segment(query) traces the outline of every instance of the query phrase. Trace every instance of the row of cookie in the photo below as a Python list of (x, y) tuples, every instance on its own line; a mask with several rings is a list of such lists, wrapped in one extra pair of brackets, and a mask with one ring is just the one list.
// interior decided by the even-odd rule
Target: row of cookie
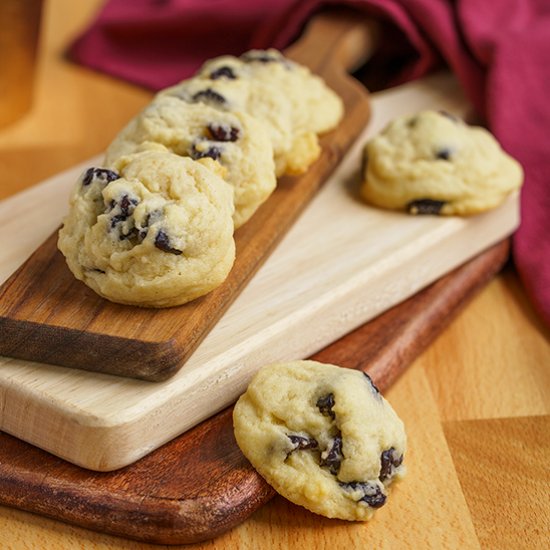
[(341, 99), (305, 67), (290, 61), (276, 50), (253, 50), (240, 57), (224, 56), (207, 62), (194, 77), (160, 92), (148, 107), (125, 127), (107, 150), (105, 162), (107, 166), (116, 168), (121, 157), (149, 147), (154, 144), (163, 146), (171, 152), (196, 159), (209, 157), (221, 163), (227, 171), (224, 177), (233, 186), (235, 209), (234, 219), (235, 229), (244, 224), (275, 189), (276, 177), (286, 174), (299, 174), (305, 172), (321, 153), (317, 135), (335, 127), (342, 117), (343, 107)]
[(100, 295), (115, 302), (152, 307), (166, 307), (182, 304), (205, 294), (220, 285), (228, 275), (235, 257), (234, 228), (244, 224), (275, 188), (277, 175), (304, 171), (320, 152), (317, 133), (334, 127), (342, 115), (341, 101), (320, 79), (274, 50), (249, 52), (240, 58), (224, 57), (208, 62), (195, 77), (158, 94), (151, 103), (123, 129), (108, 148), (102, 168), (91, 168), (82, 175), (71, 196), (69, 213), (60, 232), (58, 244), (72, 273)]

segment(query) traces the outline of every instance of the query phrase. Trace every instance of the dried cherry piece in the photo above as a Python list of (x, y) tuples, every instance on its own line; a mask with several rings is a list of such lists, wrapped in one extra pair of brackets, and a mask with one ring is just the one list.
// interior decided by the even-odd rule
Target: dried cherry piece
[(255, 62), (266, 63), (277, 62), (281, 61), (281, 57), (273, 55), (266, 52), (247, 52), (241, 55), (241, 59), (246, 62)]
[(449, 161), (451, 158), (452, 154), (452, 150), (449, 148), (443, 148), (438, 150), (435, 154), (436, 159)]
[(342, 439), (340, 433), (333, 438), (331, 448), (321, 454), (320, 466), (324, 466), (329, 468), (330, 474), (337, 475), (340, 468), (341, 462), (343, 458), (342, 447)]
[(235, 142), (240, 136), (240, 132), (239, 128), (234, 127), (227, 124), (219, 123), (210, 123), (207, 127), (209, 133), (212, 139), (216, 141), (227, 142)]
[[(112, 229), (118, 224), (127, 220), (132, 214), (139, 201), (137, 199), (131, 198), (126, 193), (117, 204), (112, 202), (109, 206), (113, 209), (118, 203), (120, 213), (115, 215), (111, 218), (111, 223), (110, 225)], [(122, 235), (121, 238), (123, 238), (127, 235)]]
[(406, 206), (407, 212), (411, 214), (418, 215), (438, 215), (445, 204), (445, 201), (436, 200), (430, 199), (420, 199), (409, 202)]
[(205, 102), (212, 102), (222, 104), (226, 104), (226, 99), (222, 95), (215, 91), (210, 88), (196, 92), (192, 97), (193, 102), (207, 101)]
[(223, 66), (218, 68), (213, 71), (209, 74), (210, 79), (215, 80), (222, 78), (235, 79), (237, 78), (234, 72), (231, 67), (227, 66)]
[(335, 403), (334, 396), (333, 392), (323, 396), (322, 396), (317, 400), (316, 405), (320, 412), (325, 416), (330, 416), (334, 421), (335, 417), (335, 414), (332, 409)]
[(398, 453), (394, 447), (390, 447), (389, 449), (385, 450), (381, 453), (381, 468), (379, 478), (380, 481), (384, 481), (393, 477), (396, 468), (397, 468), (402, 464), (403, 460), (403, 456)]
[(190, 152), (190, 156), (195, 160), (202, 158), (208, 157), (214, 160), (219, 160), (223, 151), (219, 146), (213, 145), (210, 146), (204, 150), (198, 150), (195, 144), (193, 144)]
[(120, 178), (119, 174), (111, 170), (103, 168), (98, 168), (92, 167), (87, 169), (82, 178), (82, 185), (87, 186), (91, 184), (94, 180), (98, 179), (102, 183), (106, 184), (110, 182)]
[(155, 238), (154, 245), (162, 251), (176, 255), (182, 255), (182, 250), (177, 249), (171, 246), (169, 236), (163, 230), (159, 230)]
[(364, 494), (357, 502), (364, 502), (374, 508), (378, 508), (384, 505), (386, 501), (386, 496), (382, 491), (378, 484), (370, 482), (351, 482), (347, 483), (339, 482), (339, 485), (346, 490), (359, 490)]
[(294, 448), (292, 449), (291, 453), (297, 450), (318, 449), (318, 442), (314, 438), (300, 435), (291, 434), (287, 436), (293, 444)]

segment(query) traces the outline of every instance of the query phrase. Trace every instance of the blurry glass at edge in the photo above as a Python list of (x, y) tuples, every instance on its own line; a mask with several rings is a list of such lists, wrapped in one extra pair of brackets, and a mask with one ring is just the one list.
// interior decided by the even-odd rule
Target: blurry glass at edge
[(8, 125), (20, 118), (30, 107), (32, 102), (36, 52), (39, 34), (42, 0), (0, 0), (0, 126)]

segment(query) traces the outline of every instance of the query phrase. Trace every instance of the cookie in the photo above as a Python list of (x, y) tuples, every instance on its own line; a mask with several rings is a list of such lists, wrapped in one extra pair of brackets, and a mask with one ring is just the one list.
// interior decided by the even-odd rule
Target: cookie
[(484, 128), (468, 125), (461, 120), (445, 112), (425, 111), (417, 114), (398, 118), (392, 122), (378, 135), (366, 144), (361, 195), (368, 202), (379, 207), (406, 211), (413, 214), (470, 215), (485, 211), (498, 206), (511, 193), (521, 186), (524, 172), (518, 162), (504, 152), (494, 137)]
[[(250, 50), (239, 57), (243, 73), (250, 75), (254, 78), (279, 89), (279, 92), (288, 97), (293, 104), (294, 124), (295, 130), (303, 129), (320, 134), (329, 131), (338, 125), (343, 115), (343, 103), (340, 97), (328, 87), (320, 77), (314, 74), (306, 67), (290, 60), (274, 49), (266, 50)], [(220, 63), (226, 63), (227, 56), (207, 62), (202, 69), (211, 72), (219, 67)]]
[[(236, 229), (246, 222), (275, 189), (276, 183), (272, 146), (263, 125), (245, 113), (220, 110), (200, 101), (189, 103), (172, 96), (163, 96), (156, 99), (148, 106), (123, 129), (107, 149), (105, 161), (106, 166), (116, 168), (119, 159), (134, 152), (161, 145), (177, 155), (199, 159), (208, 157), (220, 163), (226, 170), (225, 180), (233, 186), (235, 211), (233, 218)], [(208, 94), (213, 102), (223, 103), (226, 99), (212, 92)]]
[[(339, 96), (326, 86), (323, 80), (314, 74), (307, 68), (286, 58), (277, 49), (252, 50), (243, 54), (240, 58), (229, 56), (218, 57), (205, 63), (198, 73), (200, 77), (216, 81), (224, 80), (231, 82), (242, 80), (249, 81), (251, 87), (260, 87), (262, 91), (257, 92), (258, 104), (273, 95), (283, 97), (289, 102), (292, 115), (292, 143), (289, 154), (284, 158), (278, 158), (278, 172), (296, 174), (304, 172), (320, 153), (317, 135), (331, 130), (337, 126), (343, 115), (343, 103)], [(266, 94), (265, 90), (271, 90), (271, 94)]]
[(183, 158), (166, 151), (148, 151), (128, 156), (118, 162), (117, 170), (91, 167), (78, 180), (71, 196), (69, 212), (59, 233), (58, 245), (72, 273), (101, 296), (118, 303), (150, 307), (165, 307), (183, 304), (205, 294), (220, 285), (229, 273), (235, 257), (232, 216), (233, 212), (232, 188), (212, 170), (190, 158)]
[(365, 373), (312, 361), (297, 361), (272, 365), (259, 371), (235, 406), (233, 415), (235, 436), (239, 447), (258, 472), (285, 498), (314, 512), (328, 517), (350, 520), (367, 520), (386, 502), (390, 485), (404, 475), (403, 457), (405, 452), (406, 438), (402, 422)]
[(289, 97), (293, 105), (295, 133), (301, 130), (322, 134), (331, 130), (337, 126), (343, 115), (343, 103), (340, 97), (327, 86), (322, 78), (314, 74), (306, 67), (287, 59), (278, 50), (270, 49), (265, 51), (261, 50), (253, 50), (245, 53), (241, 57), (254, 77), (279, 88), (281, 92)]
[[(272, 144), (276, 172), (277, 176), (281, 176), (292, 163), (293, 154), (292, 114), (291, 105), (287, 98), (272, 87), (264, 84), (260, 81), (251, 79), (219, 77), (214, 79), (197, 77), (182, 82), (160, 92), (157, 97), (166, 96), (173, 96), (189, 103), (201, 102), (221, 110), (245, 112), (263, 124)], [(319, 146), (315, 143), (308, 155), (308, 165), (316, 159), (319, 153)]]

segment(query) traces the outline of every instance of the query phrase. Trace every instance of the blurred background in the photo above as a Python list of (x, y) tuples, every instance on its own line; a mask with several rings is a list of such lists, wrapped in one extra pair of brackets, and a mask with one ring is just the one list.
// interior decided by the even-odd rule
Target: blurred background
[[(8, 125), (0, 126), (0, 200), (94, 155), (101, 153), (126, 121), (148, 102), (152, 93), (141, 88), (90, 70), (69, 61), (64, 54), (68, 45), (93, 19), (105, 0), (49, 0), (14, 0), (17, 3), (43, 4), (34, 79), (33, 101), (30, 109), (19, 118)], [(5, 51), (0, 57), (0, 63), (7, 63)], [(0, 101), (6, 101), (6, 93), (0, 93)], [(12, 0), (2, 0), (3, 8)], [(11, 24), (2, 32), (10, 31)], [(7, 38), (0, 38), (0, 43)]]

